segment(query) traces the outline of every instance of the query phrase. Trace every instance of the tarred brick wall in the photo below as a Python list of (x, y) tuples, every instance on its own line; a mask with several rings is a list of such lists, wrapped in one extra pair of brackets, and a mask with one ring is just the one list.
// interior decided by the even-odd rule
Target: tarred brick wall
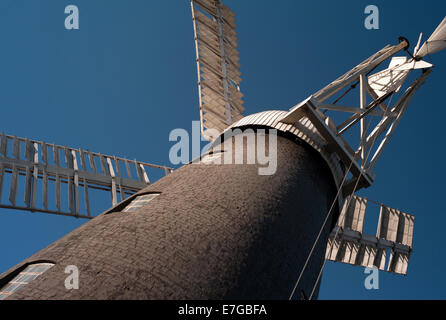
[[(116, 212), (101, 215), (49, 246), (0, 276), (1, 279), (24, 263), (37, 260), (50, 260), (57, 264), (44, 274), (12, 295), (12, 299), (257, 299), (288, 299), (290, 293), (336, 193), (330, 170), (320, 156), (309, 146), (278, 136), (278, 166), (276, 174), (269, 176), (258, 176), (257, 165), (187, 165), (143, 190), (163, 193), (138, 212)], [(323, 260), (329, 229), (328, 225), (295, 297), (300, 298), (302, 289), (309, 296)], [(79, 290), (67, 290), (64, 286), (65, 275), (64, 270), (67, 265), (76, 265), (80, 272)]]

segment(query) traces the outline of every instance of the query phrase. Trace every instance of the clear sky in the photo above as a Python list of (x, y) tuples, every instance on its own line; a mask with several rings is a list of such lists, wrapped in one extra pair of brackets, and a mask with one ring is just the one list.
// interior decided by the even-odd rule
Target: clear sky
[[(57, 143), (169, 166), (169, 132), (177, 127), (191, 130), (191, 120), (199, 120), (193, 33), (189, 0), (149, 0), (1, 0), (0, 5), (0, 111), (0, 132)], [(428, 36), (446, 14), (446, 3), (442, 1), (344, 1), (248, 0), (242, 1), (226, 0), (226, 4), (237, 14), (246, 114), (272, 109), (287, 110), (389, 43), (394, 45), (401, 34), (415, 44), (421, 31)], [(443, 168), (444, 150), (444, 96), (446, 69), (446, 51), (426, 59), (437, 65), (432, 76), (416, 96), (376, 169), (377, 178), (373, 186), (363, 191), (361, 195), (414, 214), (415, 218), (414, 250), (407, 277), (380, 272), (380, 290), (365, 290), (364, 285), (364, 269), (328, 262), (324, 273), (320, 295), (320, 299), (445, 299), (443, 269), (445, 263), (443, 237), (445, 222), (444, 182), (446, 177)], [(0, 272), (4, 271), (82, 224), (86, 221), (44, 214), (0, 209)], [(70, 31), (64, 29), (64, 7), (70, 4), (78, 5), (80, 12), (80, 30)], [(380, 30), (364, 29), (364, 8), (371, 3), (379, 7), (380, 13)], [(107, 208), (109, 199), (109, 194), (95, 196), (97, 212)]]

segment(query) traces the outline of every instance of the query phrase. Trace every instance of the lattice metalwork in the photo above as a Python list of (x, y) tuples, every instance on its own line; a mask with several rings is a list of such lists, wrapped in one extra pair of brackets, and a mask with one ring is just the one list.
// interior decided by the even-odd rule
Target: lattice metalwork
[[(357, 190), (371, 185), (375, 177), (374, 169), (384, 149), (390, 140), (416, 92), (425, 82), (431, 73), (432, 64), (403, 57), (393, 57), (388, 68), (380, 72), (369, 76), (380, 64), (408, 46), (407, 41), (403, 40), (397, 45), (387, 46), (309, 98), (292, 108), (280, 121), (287, 124), (294, 124), (303, 119), (308, 118), (326, 142), (326, 148), (337, 155), (346, 168), (350, 168), (352, 177), (345, 183), (343, 193), (347, 195), (351, 194), (355, 185)], [(408, 86), (406, 90), (393, 105), (386, 105), (387, 101), (392, 95), (400, 90), (411, 71), (422, 69), (421, 75)], [(349, 92), (359, 85), (359, 107), (354, 107), (337, 104), (345, 94)], [(356, 125), (359, 125), (359, 136), (348, 143), (344, 134)], [(347, 113), (353, 114), (344, 121), (335, 121), (329, 116), (328, 111), (335, 112), (341, 117)], [(336, 101), (330, 104), (326, 101), (343, 89), (347, 90)], [(367, 124), (372, 122), (370, 117), (380, 118), (374, 127)], [(367, 96), (372, 99), (372, 103), (367, 103)]]

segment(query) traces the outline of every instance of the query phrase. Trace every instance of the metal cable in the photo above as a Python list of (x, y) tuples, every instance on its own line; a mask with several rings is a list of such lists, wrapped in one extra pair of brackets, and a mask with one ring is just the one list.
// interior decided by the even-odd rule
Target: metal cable
[(353, 157), (340, 185), (334, 200), (333, 201), (325, 219), (323, 223), (316, 239), (308, 256), (296, 282), (290, 295), (289, 300), (292, 300), (298, 285), (301, 279), (310, 259), (319, 240), (323, 230), (334, 207), (340, 194), (340, 193), (352, 166), (353, 165), (354, 157)]
[[(325, 257), (323, 265), (322, 265), (319, 273), (311, 293), (309, 297), (309, 300), (311, 300), (314, 294), (314, 292), (320, 280), (323, 271), (327, 261), (327, 257)], [(360, 179), (362, 175), (362, 171), (361, 171), (356, 182), (354, 187), (348, 199), (347, 205), (346, 208), (348, 208), (353, 198), (353, 194), (355, 193), (357, 188), (359, 184)], [(375, 137), (370, 148), (366, 157), (364, 163), (367, 163), (367, 161), (371, 154), (371, 152), (376, 141), (377, 137), (376, 135)], [(334, 239), (336, 239), (338, 235), (340, 228), (338, 228), (335, 234)], [(370, 119), (368, 124), (367, 126), (366, 133), (372, 121), (372, 119)], [(393, 93), (390, 100), (389, 105), (393, 98), (394, 94), (395, 93)], [(345, 218), (345, 214), (343, 218), (344, 220)], [(344, 221), (341, 221), (341, 225), (342, 223)]]

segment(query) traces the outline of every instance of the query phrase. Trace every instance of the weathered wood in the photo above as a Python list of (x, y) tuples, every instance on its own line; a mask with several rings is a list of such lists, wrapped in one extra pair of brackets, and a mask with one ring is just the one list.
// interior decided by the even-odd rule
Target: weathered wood
[(38, 143), (33, 143), (32, 146), (33, 160), (34, 164), (33, 169), (32, 188), (31, 199), (31, 204), (32, 208), (36, 208), (37, 191), (38, 185), (38, 181), (39, 175), (38, 177), (39, 172), (37, 164), (39, 163), (39, 150)]
[(80, 156), (81, 166), (83, 170), (83, 171), (87, 171), (87, 169), (85, 155), (84, 151), (81, 149), (79, 149)]
[(129, 164), (129, 161), (127, 160), (125, 160), (125, 164), (128, 178), (131, 179), (132, 179), (132, 176)]
[(109, 173), (112, 178), (112, 186), (111, 190), (112, 200), (112, 204), (115, 205), (118, 203), (117, 200), (117, 191), (115, 178), (115, 174), (111, 160), (108, 156), (106, 159), (107, 163), (107, 168)]
[(115, 165), (118, 177), (122, 177), (121, 169), (120, 167), (120, 163), (116, 156), (114, 156), (113, 159), (113, 161)]
[(25, 189), (24, 192), (24, 201), (27, 207), (31, 207), (31, 196), (32, 178), (31, 167), (28, 166), (26, 169)]
[(3, 185), (4, 171), (4, 167), (2, 163), (0, 163), (0, 201), (1, 203), (2, 195)]
[(44, 142), (42, 142), (42, 162), (46, 164), (48, 164), (49, 160), (48, 155), (48, 145)]
[(84, 179), (83, 177), (84, 191), (85, 205), (88, 216), (91, 216), (90, 209), (89, 197), (88, 190), (88, 184), (85, 177)]
[(46, 169), (43, 170), (42, 185), (42, 191), (43, 203), (44, 209), (48, 209), (48, 175)]
[(20, 142), (16, 136), (14, 136), (13, 141), (13, 154), (14, 158), (19, 159), (20, 159)]
[(144, 167), (141, 163), (139, 163), (139, 167), (141, 171), (141, 175), (143, 179), (146, 184), (150, 184), (150, 181), (146, 171)]
[(34, 155), (34, 147), (32, 141), (28, 140), (30, 139), (25, 139), (25, 159), (29, 161), (33, 161)]
[(54, 161), (58, 167), (59, 165), (60, 167), (60, 157), (59, 148), (56, 146), (54, 146), (53, 149), (53, 155)]
[(71, 151), (73, 161), (74, 177), (74, 203), (75, 207), (74, 210), (77, 216), (79, 213), (79, 204), (80, 206), (79, 199), (79, 185), (78, 164), (77, 160), (76, 151), (74, 150)]
[(61, 192), (60, 177), (58, 173), (56, 173), (56, 178), (55, 176), (56, 182), (56, 205), (57, 209), (59, 212), (62, 211), (61, 208)]
[(0, 137), (1, 137), (0, 144), (0, 153), (3, 157), (7, 157), (8, 155), (8, 139), (6, 135), (2, 133)]
[(70, 149), (66, 147), (64, 147), (64, 151), (66, 163), (68, 167), (68, 168), (73, 169), (74, 164), (73, 163), (73, 156)]
[(136, 171), (137, 176), (137, 180), (139, 181), (143, 181), (143, 179), (141, 175), (140, 169), (137, 162), (136, 161), (135, 159), (134, 163)]
[(74, 177), (71, 175), (70, 174), (67, 178), (68, 203), (69, 209), (71, 213), (75, 213), (74, 202), (74, 196), (73, 181)]
[(16, 166), (14, 164), (12, 171), (12, 173), (10, 185), (10, 189), (9, 200), (14, 207), (16, 204), (17, 186), (18, 180), (17, 182), (18, 176), (18, 171)]
[(92, 170), (96, 173), (97, 171), (96, 164), (94, 158), (94, 157), (91, 152), (88, 152), (88, 157), (90, 162), (90, 166)]
[(121, 183), (121, 179), (119, 179), (118, 182), (119, 189), (120, 193), (120, 197), (121, 201), (125, 200), (125, 192)]

